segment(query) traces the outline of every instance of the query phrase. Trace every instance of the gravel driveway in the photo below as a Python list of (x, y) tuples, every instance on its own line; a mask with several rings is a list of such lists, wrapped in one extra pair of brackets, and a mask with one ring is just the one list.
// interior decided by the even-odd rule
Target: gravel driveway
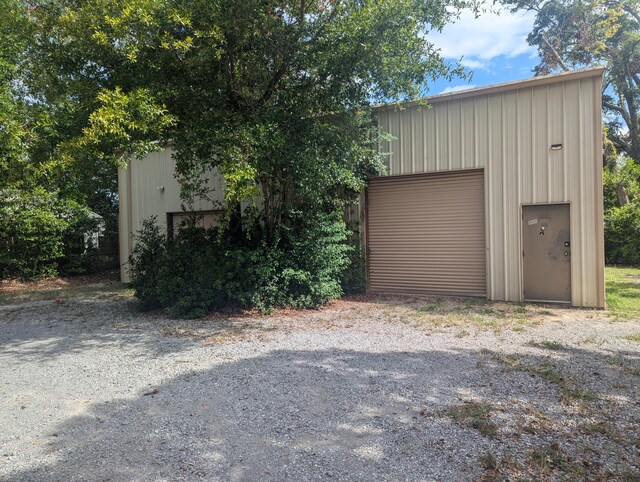
[(139, 315), (127, 297), (80, 296), (64, 300), (21, 302), (0, 306), (0, 479), (5, 480), (466, 480), (542, 479), (640, 480), (640, 321), (609, 321), (602, 312), (486, 304), (471, 306), (465, 302), (416, 298), (361, 297), (333, 303), (321, 311), (277, 313), (269, 317), (247, 314), (190, 322), (169, 320), (163, 314)]

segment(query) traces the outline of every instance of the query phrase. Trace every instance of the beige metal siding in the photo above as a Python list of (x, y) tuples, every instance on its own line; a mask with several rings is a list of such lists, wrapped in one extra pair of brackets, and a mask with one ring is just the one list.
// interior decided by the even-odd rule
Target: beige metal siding
[[(429, 108), (412, 105), (405, 109), (382, 108), (377, 113), (381, 128), (395, 136), (396, 140), (380, 144), (380, 150), (390, 152), (388, 174), (395, 175), (479, 168), (485, 168), (485, 189), (488, 290), (488, 298), (498, 300), (522, 301), (521, 233), (519, 223), (522, 204), (570, 202), (572, 211), (571, 225), (572, 245), (572, 304), (582, 306), (604, 306), (604, 296), (601, 157), (601, 120), (600, 103), (602, 71), (598, 69), (521, 82), (504, 87), (493, 87), (456, 95), (434, 97)], [(561, 151), (552, 151), (549, 146), (556, 143), (564, 144)]]
[[(604, 306), (604, 251), (601, 156), (602, 149), (601, 108), (602, 69), (594, 69), (437, 96), (429, 99), (431, 108), (423, 108), (416, 104), (405, 104), (402, 111), (390, 105), (376, 110), (381, 128), (398, 138), (380, 145), (381, 151), (390, 152), (388, 171), (391, 176), (484, 168), (484, 196), (487, 296), (496, 300), (522, 301), (522, 245), (520, 227), (521, 205), (537, 203), (571, 203), (572, 265), (572, 304), (582, 306)], [(156, 214), (161, 225), (166, 221), (165, 213), (180, 211), (179, 186), (173, 177), (174, 166), (170, 149), (130, 163), (130, 169), (119, 171), (120, 217), (120, 251), (124, 260), (131, 251), (131, 235), (139, 229), (144, 218)], [(347, 215), (348, 220), (362, 220), (364, 203), (363, 199)], [(211, 185), (216, 187), (217, 198), (222, 201), (224, 185), (220, 176), (212, 175)], [(208, 210), (218, 207), (202, 201), (191, 209)], [(563, 143), (562, 151), (550, 151), (550, 144)], [(123, 266), (122, 279), (126, 281), (126, 270)]]
[(368, 239), (369, 285), (371, 290), (440, 293), (466, 295), (486, 295), (486, 282), (484, 204), (484, 184), (482, 170), (413, 176), (382, 177), (371, 179), (368, 194)]
[[(175, 162), (170, 148), (159, 152), (152, 153), (143, 159), (135, 159), (129, 162), (126, 169), (120, 169), (118, 174), (119, 184), (120, 216), (119, 220), (120, 240), (121, 281), (128, 281), (128, 258), (132, 251), (135, 234), (141, 229), (143, 220), (155, 216), (160, 227), (166, 230), (166, 219), (167, 213), (175, 213), (184, 210), (180, 196), (180, 185), (174, 176), (175, 170)], [(208, 185), (212, 192), (212, 201), (204, 200), (196, 200), (192, 206), (186, 206), (187, 211), (209, 211), (221, 208), (224, 194), (224, 184), (221, 176), (214, 174), (209, 176)]]

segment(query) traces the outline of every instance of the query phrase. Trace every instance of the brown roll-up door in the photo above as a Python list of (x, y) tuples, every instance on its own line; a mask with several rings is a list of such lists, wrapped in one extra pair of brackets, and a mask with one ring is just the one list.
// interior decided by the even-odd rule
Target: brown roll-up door
[(378, 177), (371, 179), (368, 191), (367, 236), (369, 271), (369, 288), (374, 291), (423, 292), (462, 295), (486, 295), (486, 285), (484, 198), (483, 170), (473, 170), (446, 173), (385, 177)]

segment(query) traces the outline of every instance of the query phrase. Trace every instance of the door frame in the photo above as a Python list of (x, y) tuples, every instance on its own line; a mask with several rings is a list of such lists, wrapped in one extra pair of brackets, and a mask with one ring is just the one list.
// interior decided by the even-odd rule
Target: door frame
[(569, 207), (569, 234), (571, 242), (570, 277), (570, 284), (571, 300), (567, 302), (558, 301), (548, 302), (550, 303), (567, 305), (566, 304), (573, 306), (573, 268), (574, 264), (573, 249), (572, 211), (573, 207), (571, 201), (565, 201), (563, 202), (548, 202), (526, 203), (521, 203), (519, 207), (519, 227), (518, 232), (520, 252), (519, 254), (520, 286), (520, 302), (525, 302), (524, 289), (524, 242), (523, 238), (524, 220), (524, 207), (531, 206), (542, 206), (565, 205)]

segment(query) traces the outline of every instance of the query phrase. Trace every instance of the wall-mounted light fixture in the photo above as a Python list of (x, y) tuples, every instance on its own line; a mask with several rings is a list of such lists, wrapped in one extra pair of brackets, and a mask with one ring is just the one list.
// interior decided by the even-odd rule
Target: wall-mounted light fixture
[(162, 193), (164, 192), (165, 188), (164, 186), (158, 186), (157, 189), (159, 191)]
[(554, 151), (560, 150), (564, 147), (563, 146), (560, 142), (559, 144), (552, 144), (550, 148), (550, 149)]

